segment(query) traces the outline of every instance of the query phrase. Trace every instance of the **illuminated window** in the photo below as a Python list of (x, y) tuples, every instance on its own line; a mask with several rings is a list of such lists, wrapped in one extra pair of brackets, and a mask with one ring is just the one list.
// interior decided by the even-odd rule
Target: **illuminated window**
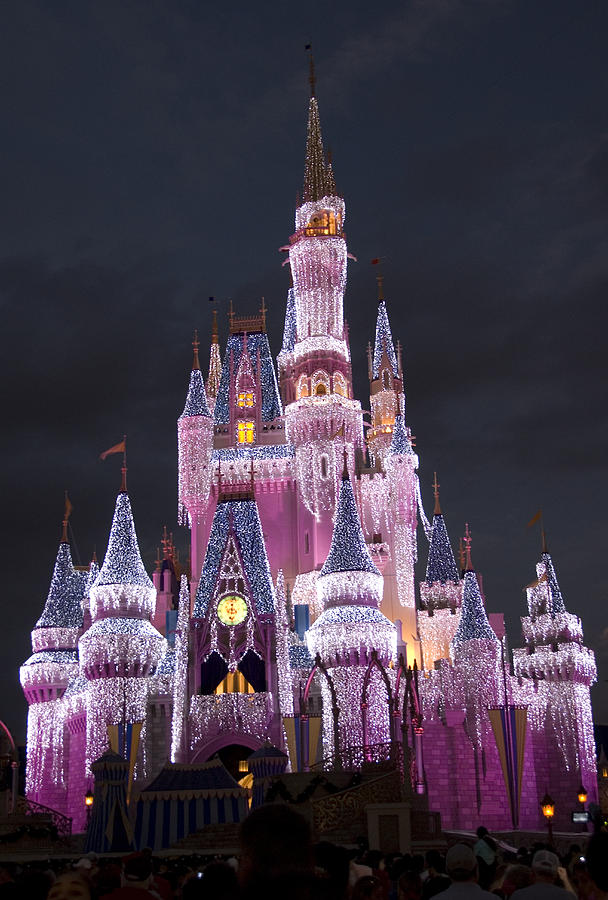
[(238, 424), (237, 437), (238, 443), (245, 444), (243, 443), (249, 444), (254, 442), (255, 432), (254, 423), (251, 421), (239, 421)]
[(296, 395), (297, 399), (310, 396), (309, 395), (308, 378), (303, 373), (298, 380), (297, 384)]
[(347, 385), (346, 380), (344, 376), (341, 372), (335, 372), (333, 376), (333, 387), (334, 393), (338, 394), (342, 396), (347, 397)]
[(319, 396), (323, 396), (330, 393), (330, 384), (329, 375), (324, 370), (317, 370), (312, 377), (312, 394)]
[(254, 395), (254, 391), (242, 391), (238, 393), (237, 404), (240, 408), (246, 407), (253, 407), (255, 403)]
[(316, 386), (316, 395), (321, 396), (326, 394), (327, 392), (326, 386), (322, 383), (321, 383)]
[(232, 673), (228, 673), (222, 681), (215, 689), (215, 694), (236, 693), (255, 693), (252, 685), (248, 682), (240, 671)]

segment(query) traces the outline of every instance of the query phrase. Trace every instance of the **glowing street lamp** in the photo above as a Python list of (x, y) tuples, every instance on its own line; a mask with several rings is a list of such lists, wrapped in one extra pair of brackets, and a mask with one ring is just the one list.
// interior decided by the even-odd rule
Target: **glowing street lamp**
[(542, 813), (547, 823), (549, 845), (553, 845), (552, 821), (555, 813), (555, 803), (547, 791), (540, 802)]
[(588, 798), (588, 793), (585, 787), (581, 784), (578, 790), (577, 795), (578, 800), (584, 808)]
[(94, 795), (89, 787), (85, 795), (86, 821), (87, 827), (89, 826), (92, 808), (94, 800)]

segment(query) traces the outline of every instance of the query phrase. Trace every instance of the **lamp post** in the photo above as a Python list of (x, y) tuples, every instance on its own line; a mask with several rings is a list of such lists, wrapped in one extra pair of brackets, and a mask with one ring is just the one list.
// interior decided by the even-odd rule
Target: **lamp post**
[(549, 845), (553, 847), (553, 839), (552, 822), (555, 812), (555, 803), (547, 791), (540, 802), (543, 815), (546, 821), (548, 830), (548, 837)]
[[(586, 811), (585, 805), (588, 799), (588, 793), (585, 787), (581, 784), (578, 790), (577, 794), (577, 798), (581, 806), (583, 812), (587, 812)], [(583, 821), (582, 827), (583, 831), (588, 831), (587, 823)]]
[(85, 795), (86, 821), (87, 828), (89, 827), (91, 815), (92, 808), (94, 800), (94, 795), (89, 787)]

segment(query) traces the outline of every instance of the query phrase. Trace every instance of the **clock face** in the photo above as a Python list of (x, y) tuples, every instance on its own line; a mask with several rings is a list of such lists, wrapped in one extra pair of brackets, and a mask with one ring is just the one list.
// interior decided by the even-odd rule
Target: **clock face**
[(225, 625), (230, 626), (234, 626), (243, 622), (247, 616), (248, 612), (246, 601), (241, 596), (232, 594), (226, 596), (218, 603), (217, 614), (220, 621)]

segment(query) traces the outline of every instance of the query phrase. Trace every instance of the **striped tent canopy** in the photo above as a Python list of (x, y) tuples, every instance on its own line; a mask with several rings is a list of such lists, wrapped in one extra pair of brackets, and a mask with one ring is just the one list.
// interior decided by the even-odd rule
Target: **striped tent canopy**
[(150, 847), (156, 850), (170, 847), (179, 840), (209, 825), (241, 822), (249, 812), (248, 790), (241, 787), (224, 766), (219, 757), (215, 756), (207, 762), (199, 765), (170, 764), (164, 767), (158, 775), (138, 796), (135, 807), (135, 843), (138, 848)]

